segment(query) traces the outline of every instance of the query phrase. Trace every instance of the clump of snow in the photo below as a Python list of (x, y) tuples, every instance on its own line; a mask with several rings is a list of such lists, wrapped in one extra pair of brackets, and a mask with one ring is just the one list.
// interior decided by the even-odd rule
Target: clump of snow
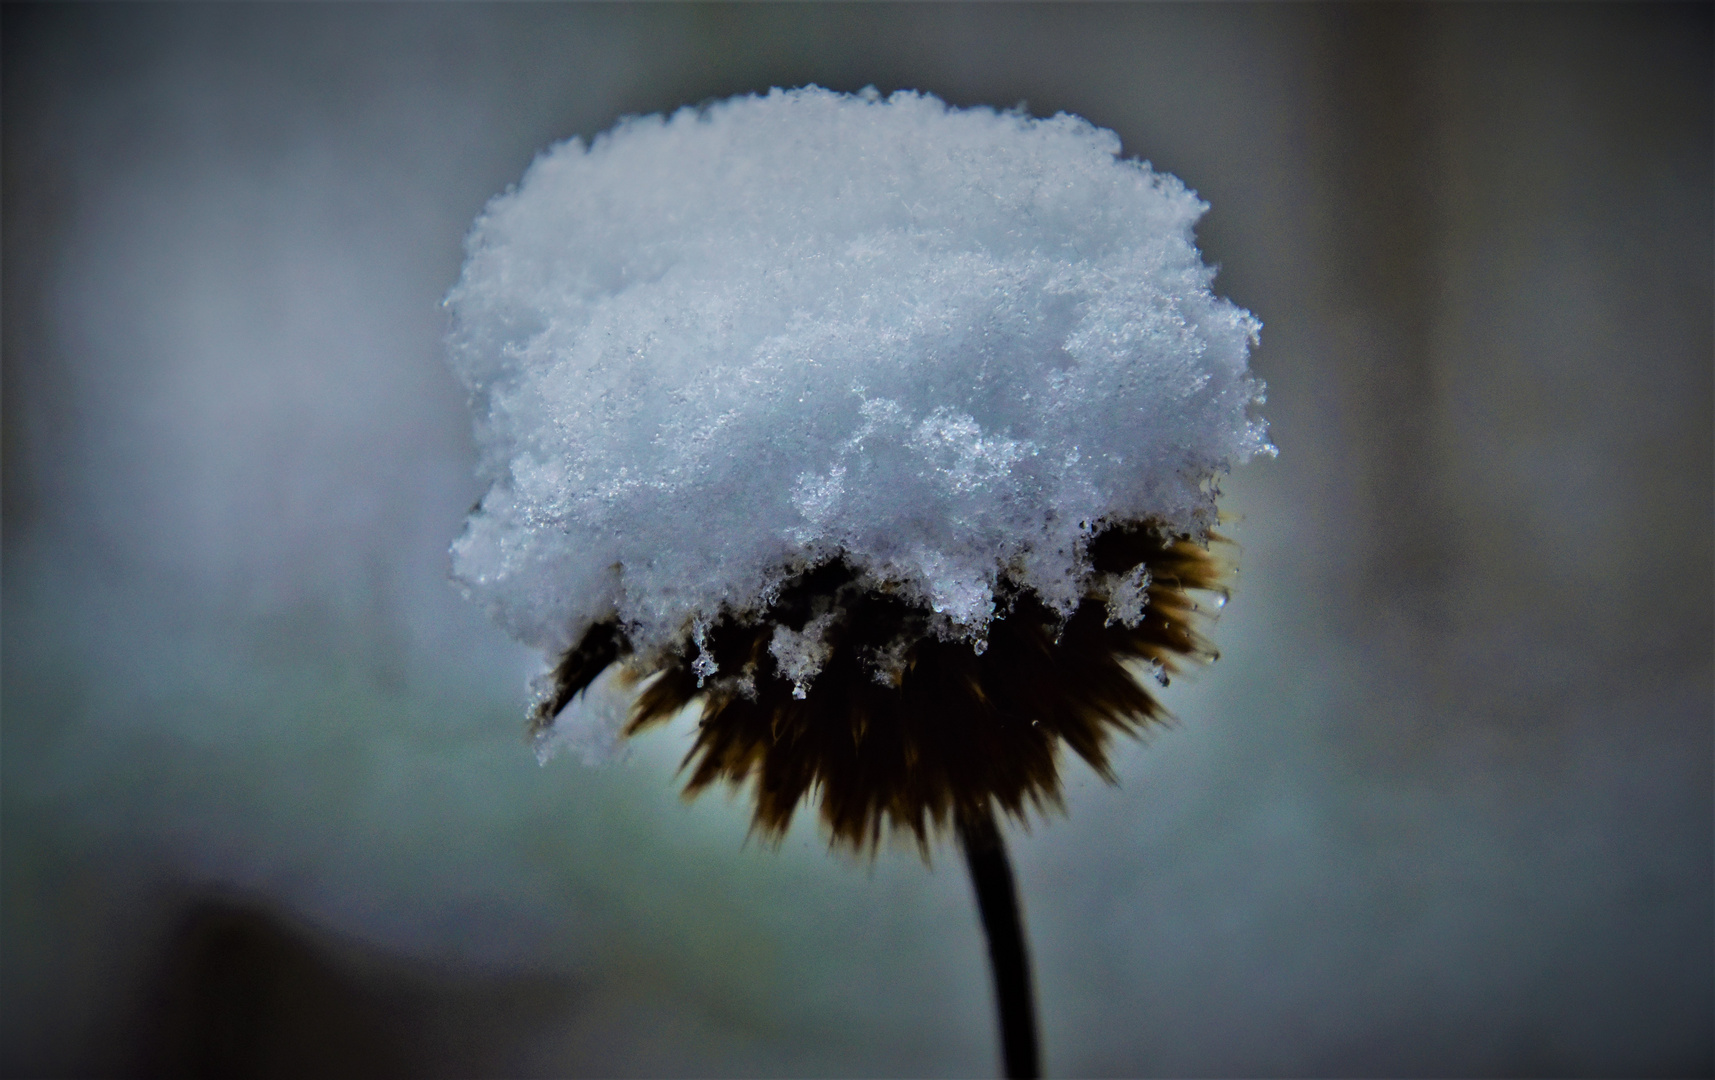
[(1151, 580), (1147, 565), (1139, 565), (1124, 575), (1109, 575), (1112, 579), (1109, 584), (1106, 605), (1108, 610), (1107, 625), (1112, 625), (1117, 622), (1129, 628), (1135, 628), (1142, 621), (1148, 601), (1147, 590)]
[[(533, 746), (538, 762), (544, 765), (561, 751), (569, 751), (585, 764), (596, 765), (612, 763), (624, 757), (626, 748), (624, 733), (633, 697), (629, 676), (619, 666), (613, 666), (602, 673), (533, 738)], [(552, 676), (544, 674), (534, 680), (532, 688), (540, 699), (552, 692)]]
[(830, 609), (812, 618), (802, 631), (795, 631), (786, 626), (776, 626), (769, 649), (782, 676), (794, 683), (793, 696), (802, 700), (806, 697), (809, 684), (834, 652), (824, 634), (838, 621), (839, 613)]
[[(455, 577), (520, 639), (553, 652), (575, 643), (594, 620), (617, 616), (640, 652), (694, 641), (719, 615), (764, 606), (787, 575), (836, 556), (930, 608), (949, 632), (981, 644), (1002, 577), (1069, 614), (1090, 583), (1087, 541), (1105, 522), (1146, 520), (1197, 533), (1212, 520), (1211, 476), (1272, 447), (1250, 407), (1263, 396), (1246, 363), (1260, 323), (1214, 293), (1191, 232), (1206, 206), (1177, 179), (1121, 157), (1118, 137), (1079, 118), (951, 108), (922, 93), (841, 95), (812, 87), (624, 121), (588, 145), (575, 138), (541, 154), (516, 188), (492, 200), (470, 233), (463, 277), (449, 295), (451, 363), (471, 392), (487, 493), (452, 551)], [(770, 648), (782, 673), (802, 689), (819, 666), (822, 625), (776, 635)], [(1113, 618), (1140, 618), (1143, 579), (1113, 589)]]

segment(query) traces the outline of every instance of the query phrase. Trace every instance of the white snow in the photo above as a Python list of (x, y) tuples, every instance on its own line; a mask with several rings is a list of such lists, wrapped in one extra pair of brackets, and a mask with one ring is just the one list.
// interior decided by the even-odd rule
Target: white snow
[[(1087, 538), (1105, 521), (1149, 519), (1196, 533), (1213, 519), (1212, 476), (1271, 447), (1251, 407), (1263, 398), (1246, 365), (1260, 322), (1213, 293), (1191, 231), (1206, 206), (1177, 179), (1121, 157), (1118, 137), (1079, 118), (951, 108), (927, 94), (842, 95), (812, 87), (625, 121), (587, 146), (577, 138), (550, 148), (474, 224), (462, 278), (449, 295), (451, 363), (471, 392), (487, 494), (453, 549), (454, 576), (521, 640), (554, 652), (576, 642), (593, 620), (618, 614), (641, 651), (697, 637), (723, 611), (761, 606), (789, 572), (838, 553), (940, 613), (948, 632), (981, 644), (1001, 573), (1068, 613), (1088, 586)], [(784, 673), (801, 687), (819, 667), (819, 642), (790, 632), (772, 645)], [(1115, 619), (1135, 620), (1141, 599), (1123, 591), (1110, 602)]]

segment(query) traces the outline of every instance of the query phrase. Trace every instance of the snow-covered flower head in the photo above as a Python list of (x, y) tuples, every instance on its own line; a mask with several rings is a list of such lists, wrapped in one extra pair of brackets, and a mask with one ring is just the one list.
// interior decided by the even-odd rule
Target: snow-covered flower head
[[(691, 688), (751, 700), (778, 685), (802, 702), (843, 647), (878, 686), (902, 686), (921, 642), (955, 645), (979, 657), (997, 625), (1025, 601), (1046, 626), (1064, 626), (1095, 597), (1109, 626), (1142, 626), (1151, 571), (1141, 563), (1099, 568), (1096, 541), (1145, 522), (1164, 546), (1206, 539), (1218, 473), (1269, 448), (1246, 359), (1260, 324), (1213, 293), (1191, 229), (1206, 207), (1176, 179), (1120, 155), (1117, 136), (1078, 118), (951, 108), (927, 94), (843, 95), (809, 86), (626, 121), (588, 145), (575, 139), (551, 148), (474, 225), (463, 276), (450, 295), (452, 364), (472, 393), (487, 493), (453, 550), (455, 577), (520, 639), (555, 653), (578, 671), (631, 654), (647, 671), (681, 659)], [(888, 635), (850, 643), (859, 595), (897, 605)], [(710, 644), (719, 627), (761, 627), (730, 660)]]

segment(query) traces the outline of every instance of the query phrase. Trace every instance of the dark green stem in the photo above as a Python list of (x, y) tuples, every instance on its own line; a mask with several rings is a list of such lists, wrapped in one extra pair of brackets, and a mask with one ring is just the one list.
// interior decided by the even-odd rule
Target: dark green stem
[(1033, 1080), (1041, 1075), (1032, 980), (1016, 886), (1004, 842), (990, 807), (957, 814), (957, 832), (968, 866), (987, 940), (996, 993), (1005, 1073), (1009, 1080)]

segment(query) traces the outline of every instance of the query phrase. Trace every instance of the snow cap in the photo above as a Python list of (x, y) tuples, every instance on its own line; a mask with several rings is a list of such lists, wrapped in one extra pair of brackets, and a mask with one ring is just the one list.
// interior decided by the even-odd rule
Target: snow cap
[[(515, 188), (492, 200), (469, 234), (464, 274), (449, 295), (451, 364), (471, 392), (486, 495), (453, 548), (453, 575), (520, 640), (556, 653), (577, 642), (593, 621), (617, 616), (640, 653), (695, 638), (720, 615), (764, 607), (786, 576), (837, 555), (936, 612), (947, 633), (981, 643), (1002, 580), (1069, 614), (1090, 577), (1086, 543), (1106, 523), (1148, 520), (1196, 536), (1213, 520), (1213, 479), (1233, 464), (1273, 449), (1249, 408), (1263, 397), (1246, 364), (1261, 323), (1214, 293), (1191, 230), (1207, 207), (1176, 178), (1120, 156), (1119, 137), (1080, 118), (954, 108), (921, 93), (844, 95), (809, 86), (624, 121), (589, 144), (573, 138), (542, 153)], [(792, 673), (800, 651), (781, 640)]]

